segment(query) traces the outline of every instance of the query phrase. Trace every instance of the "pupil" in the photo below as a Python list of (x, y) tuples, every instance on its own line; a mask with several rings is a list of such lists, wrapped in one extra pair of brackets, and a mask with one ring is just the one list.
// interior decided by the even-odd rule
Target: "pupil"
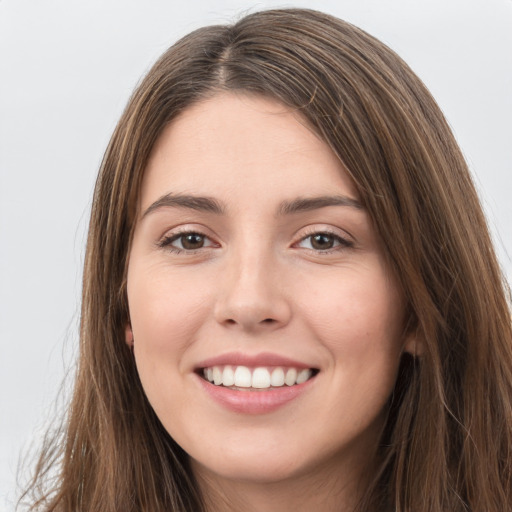
[(321, 249), (323, 250), (332, 248), (333, 246), (334, 241), (332, 236), (325, 234), (317, 234), (312, 237), (312, 246), (316, 249)]
[(189, 234), (182, 237), (182, 246), (186, 249), (194, 249), (201, 248), (204, 244), (204, 239), (202, 235), (196, 234)]

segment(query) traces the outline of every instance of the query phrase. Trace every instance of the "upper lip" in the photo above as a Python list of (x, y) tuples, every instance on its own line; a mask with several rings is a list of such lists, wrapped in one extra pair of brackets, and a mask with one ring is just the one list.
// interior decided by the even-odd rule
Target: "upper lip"
[(276, 354), (268, 352), (261, 353), (253, 355), (244, 354), (239, 352), (230, 352), (206, 359), (198, 363), (196, 367), (198, 369), (206, 368), (216, 366), (220, 366), (229, 365), (236, 366), (259, 367), (272, 366), (291, 367), (301, 369), (315, 368), (313, 366), (293, 359)]

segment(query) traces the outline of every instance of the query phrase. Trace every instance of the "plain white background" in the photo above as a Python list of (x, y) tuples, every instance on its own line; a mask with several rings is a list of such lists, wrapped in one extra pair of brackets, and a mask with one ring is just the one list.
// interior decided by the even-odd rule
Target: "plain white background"
[(0, 0), (0, 459), (0, 510), (14, 510), (15, 478), (20, 452), (38, 445), (45, 425), (52, 419), (55, 400), (65, 372), (71, 369), (76, 350), (84, 243), (95, 175), (110, 135), (134, 86), (154, 61), (173, 41), (201, 25), (233, 22), (247, 12), (273, 7), (299, 6), (321, 9), (360, 26), (395, 49), (423, 79), (444, 111), (467, 158), (491, 224), (502, 266), (510, 281), (512, 274), (512, 209), (509, 198), (512, 189), (512, 0), (297, 0), (293, 4), (275, 1), (257, 2), (238, 0), (191, 0), (184, 2), (158, 0)]

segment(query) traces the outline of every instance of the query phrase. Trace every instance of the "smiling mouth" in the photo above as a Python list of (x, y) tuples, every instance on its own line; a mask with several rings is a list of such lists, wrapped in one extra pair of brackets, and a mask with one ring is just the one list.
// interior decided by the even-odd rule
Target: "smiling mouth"
[(293, 386), (304, 383), (314, 377), (319, 371), (313, 368), (275, 367), (255, 367), (226, 365), (216, 366), (202, 368), (199, 373), (202, 377), (213, 385), (226, 387), (233, 390), (246, 391), (261, 391)]

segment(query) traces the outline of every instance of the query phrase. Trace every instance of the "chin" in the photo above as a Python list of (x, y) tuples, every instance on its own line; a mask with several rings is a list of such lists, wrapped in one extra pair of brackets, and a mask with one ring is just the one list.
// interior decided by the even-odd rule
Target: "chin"
[(265, 454), (252, 461), (242, 458), (224, 459), (222, 462), (218, 461), (209, 461), (202, 462), (192, 459), (191, 464), (194, 473), (199, 477), (203, 476), (209, 479), (213, 479), (220, 478), (228, 481), (259, 485), (269, 485), (275, 483), (282, 482), (289, 479), (294, 479), (308, 473), (308, 468), (306, 464), (301, 464), (296, 460), (287, 460), (281, 455), (278, 460), (274, 457)]

